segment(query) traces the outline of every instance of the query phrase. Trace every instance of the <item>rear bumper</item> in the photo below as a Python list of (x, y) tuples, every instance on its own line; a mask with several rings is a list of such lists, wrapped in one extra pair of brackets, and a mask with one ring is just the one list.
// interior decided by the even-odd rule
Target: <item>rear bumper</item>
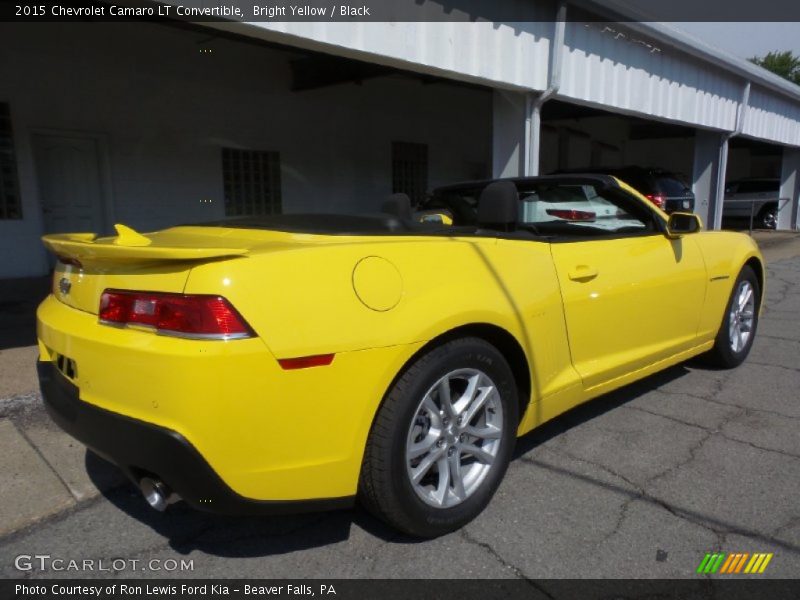
[[(158, 476), (198, 508), (207, 508), (208, 488), (220, 490), (213, 505), (237, 504), (236, 498), (251, 499), (269, 509), (276, 503), (316, 501), (325, 507), (329, 498), (350, 500), (356, 493), (364, 449), (374, 414), (391, 380), (422, 343), (337, 353), (329, 366), (284, 371), (260, 337), (226, 342), (181, 339), (128, 328), (116, 328), (98, 324), (96, 316), (67, 306), (51, 295), (39, 306), (37, 324), (41, 361), (62, 369), (41, 384), (51, 404), (60, 402), (55, 395), (67, 395), (59, 422), (70, 433), (129, 471), (146, 471)], [(73, 413), (83, 415), (75, 423), (63, 418)]]
[(65, 431), (101, 456), (117, 465), (136, 483), (143, 476), (157, 477), (163, 481), (193, 508), (222, 514), (275, 514), (330, 510), (352, 506), (354, 497), (297, 501), (269, 501), (246, 498), (233, 491), (219, 476), (186, 438), (174, 431), (109, 411), (80, 400), (77, 387), (59, 372), (53, 362), (39, 361), (37, 367), (41, 390), (45, 406), (52, 419)]

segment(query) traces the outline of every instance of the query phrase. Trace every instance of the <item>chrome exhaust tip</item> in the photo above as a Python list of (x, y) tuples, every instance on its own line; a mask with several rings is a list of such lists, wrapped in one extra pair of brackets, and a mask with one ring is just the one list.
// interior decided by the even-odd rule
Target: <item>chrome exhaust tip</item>
[(178, 501), (180, 498), (168, 488), (168, 486), (161, 481), (146, 477), (140, 480), (139, 486), (146, 502), (154, 509), (160, 512), (165, 511), (168, 505)]

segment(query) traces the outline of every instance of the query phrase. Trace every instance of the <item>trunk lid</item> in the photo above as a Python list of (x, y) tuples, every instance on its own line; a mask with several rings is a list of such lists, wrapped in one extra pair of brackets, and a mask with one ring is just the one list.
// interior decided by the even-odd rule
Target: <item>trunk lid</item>
[(53, 278), (53, 294), (60, 301), (74, 308), (94, 314), (99, 312), (100, 297), (105, 289), (118, 289), (183, 293), (191, 268), (207, 261), (244, 258), (253, 250), (286, 245), (291, 235), (279, 232), (192, 226), (178, 227), (144, 235), (122, 225), (116, 225), (118, 236), (99, 238), (93, 234), (55, 234), (42, 237), (45, 246), (58, 257)]

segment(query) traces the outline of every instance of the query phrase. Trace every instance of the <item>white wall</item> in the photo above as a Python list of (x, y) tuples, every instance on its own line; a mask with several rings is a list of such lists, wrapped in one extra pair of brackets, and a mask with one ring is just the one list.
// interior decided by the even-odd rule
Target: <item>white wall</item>
[(493, 94), (492, 153), (492, 177), (512, 177), (524, 175), (526, 155), (525, 149), (526, 117), (527, 104), (525, 94), (499, 90), (495, 90)]
[(221, 153), (222, 146), (281, 151), (283, 211), (375, 210), (391, 190), (391, 141), (398, 140), (429, 144), (429, 185), (474, 177), (477, 167), (491, 168), (491, 93), (462, 86), (427, 84), (396, 76), (296, 93), (289, 92), (290, 76), (287, 54), (259, 46), (156, 25), (136, 24), (0, 24), (0, 101), (10, 102), (21, 183), (24, 220), (0, 222), (0, 278), (42, 274), (48, 268), (37, 237), (43, 232), (29, 137), (36, 129), (100, 133), (108, 142), (114, 219), (144, 231), (223, 216)]

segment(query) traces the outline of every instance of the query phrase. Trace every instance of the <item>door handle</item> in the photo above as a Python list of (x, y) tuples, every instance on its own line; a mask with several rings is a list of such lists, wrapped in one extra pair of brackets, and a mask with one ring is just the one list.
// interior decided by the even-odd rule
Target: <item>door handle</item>
[(578, 281), (588, 281), (598, 276), (599, 272), (597, 268), (587, 265), (578, 265), (568, 272), (568, 276), (571, 280)]

